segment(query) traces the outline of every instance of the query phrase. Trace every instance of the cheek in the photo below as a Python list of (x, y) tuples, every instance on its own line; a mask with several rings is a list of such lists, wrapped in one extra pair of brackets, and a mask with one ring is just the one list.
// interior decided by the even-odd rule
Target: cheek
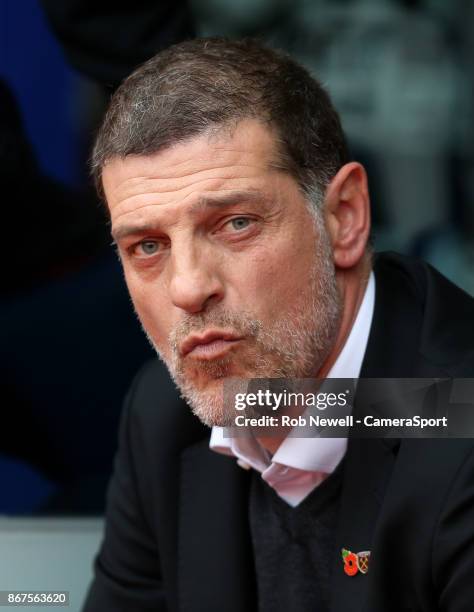
[[(287, 308), (299, 298), (302, 288), (307, 285), (314, 260), (313, 251), (309, 248), (300, 249), (291, 244), (262, 250), (242, 265), (238, 271), (235, 282), (240, 284), (242, 293), (241, 297), (248, 309), (258, 314), (257, 309), (266, 318), (271, 316), (278, 311)], [(237, 271), (234, 266), (234, 273)]]
[(126, 276), (127, 285), (136, 312), (143, 326), (154, 342), (161, 349), (166, 350), (167, 343), (169, 334), (171, 330), (170, 313), (162, 294), (157, 287), (138, 282), (134, 282)]

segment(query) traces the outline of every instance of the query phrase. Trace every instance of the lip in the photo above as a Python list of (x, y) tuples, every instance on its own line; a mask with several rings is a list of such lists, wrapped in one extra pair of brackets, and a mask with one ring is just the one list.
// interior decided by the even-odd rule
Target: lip
[(225, 352), (235, 343), (242, 338), (233, 333), (220, 330), (209, 330), (201, 334), (192, 334), (185, 339), (181, 345), (180, 350), (182, 358), (188, 355), (203, 359), (211, 359), (219, 356)]

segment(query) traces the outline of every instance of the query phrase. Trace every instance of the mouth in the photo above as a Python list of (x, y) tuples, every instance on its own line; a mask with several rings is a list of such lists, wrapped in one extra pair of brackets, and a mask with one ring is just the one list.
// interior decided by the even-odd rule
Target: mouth
[(188, 357), (201, 360), (210, 360), (219, 358), (223, 356), (233, 348), (242, 338), (230, 332), (211, 330), (201, 334), (193, 334), (187, 337), (183, 342), (180, 348), (181, 357)]

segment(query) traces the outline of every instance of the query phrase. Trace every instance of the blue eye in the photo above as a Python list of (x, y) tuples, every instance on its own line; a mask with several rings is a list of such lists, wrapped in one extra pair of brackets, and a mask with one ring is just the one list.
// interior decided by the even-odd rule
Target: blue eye
[(249, 218), (243, 217), (239, 217), (231, 220), (230, 222), (235, 230), (241, 230), (247, 228), (250, 222)]
[(140, 247), (143, 254), (147, 255), (151, 255), (155, 254), (158, 250), (158, 243), (155, 241), (147, 240), (149, 241), (144, 241), (140, 243)]

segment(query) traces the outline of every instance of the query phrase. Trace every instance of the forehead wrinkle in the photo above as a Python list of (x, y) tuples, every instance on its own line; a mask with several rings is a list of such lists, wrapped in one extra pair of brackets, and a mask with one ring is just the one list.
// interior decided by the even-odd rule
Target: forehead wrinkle
[[(110, 195), (108, 199), (111, 216), (116, 218), (138, 212), (141, 217), (141, 211), (147, 207), (182, 202), (190, 197), (194, 199), (194, 191), (198, 191), (202, 183), (209, 183), (209, 191), (222, 191), (226, 181), (236, 189), (240, 187), (243, 191), (247, 186), (239, 184), (243, 181), (256, 180), (258, 185), (263, 174), (288, 173), (278, 165), (279, 149), (274, 138), (263, 147), (261, 141), (253, 142), (253, 147), (224, 141), (213, 143), (217, 158), (199, 160), (201, 167), (188, 174), (190, 164), (196, 156), (191, 154), (186, 160), (179, 159), (179, 155), (166, 158), (165, 168), (158, 157), (138, 158), (137, 163), (132, 159), (116, 160), (126, 165), (116, 168), (122, 176), (122, 180), (118, 177), (118, 183), (109, 182)], [(249, 170), (239, 177), (238, 172), (244, 168)], [(269, 198), (262, 193), (262, 204)], [(227, 153), (231, 154), (232, 160), (226, 157)], [(172, 153), (172, 149), (163, 153)], [(138, 175), (134, 173), (134, 169), (138, 170)], [(165, 175), (161, 177), (156, 175), (160, 173)], [(184, 197), (180, 197), (184, 190)]]
[(152, 203), (146, 203), (142, 205), (137, 207), (132, 210), (127, 210), (123, 212), (118, 211), (115, 216), (116, 218), (120, 217), (121, 218), (126, 217), (130, 215), (133, 215), (142, 210), (149, 207), (155, 207), (156, 205)]
[[(234, 206), (241, 202), (259, 202), (265, 205), (268, 201), (266, 195), (257, 189), (249, 190), (225, 190), (229, 193), (218, 195), (201, 195), (196, 202), (191, 205), (185, 212), (186, 216), (195, 216), (206, 209), (220, 209)], [(118, 240), (126, 235), (143, 233), (149, 231), (156, 231), (161, 224), (157, 221), (131, 223), (118, 228), (112, 231), (113, 239)], [(152, 204), (147, 204), (121, 215), (123, 217), (149, 206), (155, 206)], [(181, 203), (183, 203), (189, 195)]]
[[(115, 215), (122, 215), (121, 210), (124, 208), (133, 207), (133, 211), (137, 211), (147, 206), (160, 206), (172, 203), (168, 201), (158, 202), (160, 201), (151, 201), (155, 196), (160, 197), (172, 194), (175, 198), (179, 193), (187, 189), (191, 186), (196, 186), (203, 182), (207, 182), (213, 180), (222, 182), (227, 181), (255, 180), (255, 177), (248, 176), (228, 177), (212, 177), (214, 178), (205, 177), (180, 187), (179, 189), (173, 189), (157, 191), (148, 191), (144, 192), (141, 190), (133, 195), (129, 195), (118, 193), (120, 186), (113, 192), (113, 197), (107, 199), (110, 202), (116, 201), (113, 207), (115, 210)], [(224, 191), (239, 192), (246, 195), (247, 199), (255, 198), (251, 193), (260, 191), (256, 188), (238, 189), (222, 189), (218, 186), (214, 191)], [(183, 202), (195, 194), (192, 192), (185, 195), (180, 201)], [(145, 199), (144, 205), (139, 203)], [(137, 201), (137, 205), (133, 204)]]
[[(220, 190), (216, 195), (201, 195), (198, 200), (198, 201), (191, 205), (189, 210), (190, 214), (195, 214), (207, 208), (224, 208), (233, 206), (241, 202), (250, 202), (261, 201), (266, 199), (263, 193), (257, 189), (247, 189), (245, 190)], [(221, 194), (223, 191), (228, 193)]]
[[(165, 196), (171, 194), (175, 195), (182, 191), (200, 184), (201, 183), (211, 181), (251, 180), (256, 177), (242, 175), (237, 177), (203, 177), (197, 180), (191, 181), (185, 185), (180, 186), (179, 189), (171, 188), (158, 190), (150, 189), (142, 190), (144, 189), (122, 190), (123, 184), (116, 187), (112, 192), (111, 197), (107, 200), (116, 202), (115, 206), (119, 207), (125, 203), (131, 205), (136, 201), (139, 201), (144, 198), (153, 198), (153, 196)], [(150, 181), (162, 183), (162, 179), (150, 179)], [(160, 205), (159, 201), (153, 204)]]
[[(199, 168), (191, 172), (185, 172), (182, 174), (172, 174), (168, 176), (156, 176), (152, 172), (148, 175), (135, 176), (127, 177), (118, 184), (113, 191), (114, 195), (118, 193), (122, 196), (118, 199), (123, 199), (129, 196), (137, 195), (141, 191), (143, 187), (153, 189), (155, 183), (160, 183), (182, 179), (188, 177), (189, 181), (183, 188), (192, 184), (213, 178), (207, 176), (200, 179), (193, 179), (193, 176), (203, 173), (207, 173), (221, 170), (227, 168), (233, 169), (230, 177), (224, 177), (218, 176), (214, 178), (228, 179), (239, 178), (250, 178), (245, 175), (241, 176), (237, 176), (235, 171), (240, 168), (267, 169), (272, 167), (267, 164), (263, 165), (258, 165), (250, 163), (234, 163), (232, 160), (225, 164), (216, 164), (215, 161), (210, 160), (209, 165), (205, 167)], [(157, 190), (161, 193), (166, 193), (171, 191), (163, 191)], [(124, 195), (120, 194), (123, 190)]]

